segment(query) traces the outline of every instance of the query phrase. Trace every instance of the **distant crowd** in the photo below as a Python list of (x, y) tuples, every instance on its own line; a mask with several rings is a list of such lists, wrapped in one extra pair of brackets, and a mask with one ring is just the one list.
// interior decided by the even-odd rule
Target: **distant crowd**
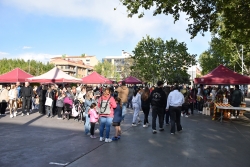
[[(121, 139), (121, 124), (124, 120), (127, 112), (127, 108), (133, 109), (133, 117), (131, 121), (133, 127), (142, 124), (142, 127), (146, 128), (151, 125), (153, 134), (157, 134), (156, 122), (158, 117), (159, 126), (157, 131), (164, 132), (164, 124), (167, 126), (171, 124), (170, 129), (170, 134), (175, 134), (177, 128), (177, 132), (182, 130), (181, 121), (181, 116), (187, 117), (194, 114), (194, 109), (201, 113), (204, 104), (210, 97), (212, 101), (222, 102), (223, 98), (227, 98), (229, 103), (236, 107), (240, 105), (243, 97), (238, 85), (235, 85), (235, 89), (228, 89), (220, 87), (203, 87), (203, 85), (192, 89), (183, 85), (164, 86), (163, 81), (158, 81), (156, 87), (154, 87), (132, 85), (128, 87), (124, 81), (120, 85), (102, 86), (94, 86), (78, 84), (75, 87), (68, 84), (63, 85), (51, 84), (43, 84), (39, 86), (31, 87), (29, 83), (25, 82), (23, 86), (18, 82), (15, 84), (3, 84), (0, 93), (0, 112), (2, 116), (6, 115), (6, 108), (9, 108), (10, 119), (19, 115), (23, 116), (28, 115), (36, 109), (42, 115), (46, 115), (47, 118), (52, 118), (57, 115), (57, 119), (68, 119), (73, 118), (84, 123), (84, 130), (86, 135), (90, 135), (91, 138), (96, 138), (94, 131), (96, 123), (99, 123), (100, 141), (110, 142)], [(115, 136), (110, 138), (109, 134), (111, 125), (115, 127)], [(148, 118), (150, 111), (152, 111), (152, 121), (150, 125)], [(142, 110), (144, 114), (144, 119), (142, 123), (139, 115)], [(237, 110), (232, 116), (237, 117), (239, 114)], [(22, 112), (18, 113), (18, 108), (22, 108)], [(104, 137), (104, 130), (106, 132)]]

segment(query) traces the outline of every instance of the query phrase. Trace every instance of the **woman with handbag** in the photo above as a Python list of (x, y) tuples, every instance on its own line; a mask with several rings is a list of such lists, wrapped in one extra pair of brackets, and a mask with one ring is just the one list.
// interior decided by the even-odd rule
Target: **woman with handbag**
[(46, 109), (47, 119), (49, 117), (53, 118), (54, 115), (53, 114), (52, 109), (54, 97), (54, 94), (51, 88), (49, 86), (46, 94), (46, 102), (45, 103)]
[(113, 140), (109, 138), (110, 131), (110, 127), (112, 123), (114, 115), (114, 108), (118, 107), (117, 106), (117, 105), (114, 98), (110, 95), (110, 88), (106, 88), (102, 96), (98, 99), (98, 103), (100, 119), (99, 118), (100, 122), (100, 141), (104, 141), (104, 135), (103, 137), (104, 129), (105, 127), (106, 129), (105, 138), (105, 142), (110, 142)]

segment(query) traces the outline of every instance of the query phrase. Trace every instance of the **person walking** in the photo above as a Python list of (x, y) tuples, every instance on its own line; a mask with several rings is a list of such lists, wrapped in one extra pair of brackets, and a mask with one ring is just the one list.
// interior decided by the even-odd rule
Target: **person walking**
[(100, 141), (104, 141), (104, 137), (103, 135), (104, 131), (104, 127), (106, 129), (105, 138), (105, 142), (110, 142), (113, 140), (109, 138), (110, 132), (110, 128), (114, 115), (114, 108), (118, 107), (117, 106), (117, 105), (114, 98), (110, 95), (110, 89), (108, 88), (106, 88), (102, 95), (98, 100), (98, 106), (100, 109), (99, 115), (100, 115), (100, 135)]
[(164, 131), (163, 125), (164, 121), (164, 113), (167, 101), (165, 92), (163, 90), (163, 84), (165, 84), (161, 81), (158, 81), (157, 84), (157, 88), (155, 88), (152, 92), (150, 96), (150, 100), (152, 107), (152, 129), (153, 134), (155, 134), (157, 133), (156, 128), (156, 120), (158, 116), (159, 122), (159, 131)]
[(118, 96), (121, 100), (122, 110), (122, 120), (124, 120), (126, 114), (128, 98), (129, 90), (127, 86), (126, 85), (125, 81), (122, 81), (122, 85), (115, 90), (117, 93), (118, 91)]
[(181, 131), (182, 129), (182, 127), (180, 121), (182, 105), (184, 102), (184, 97), (182, 93), (178, 91), (178, 85), (176, 85), (175, 84), (174, 89), (169, 95), (167, 101), (166, 111), (168, 112), (169, 110), (170, 116), (171, 128), (170, 132), (171, 134), (175, 134), (175, 123), (177, 127), (177, 131)]
[(148, 117), (150, 109), (150, 91), (148, 87), (146, 87), (143, 91), (141, 97), (141, 107), (144, 114), (144, 122), (143, 127), (148, 127), (149, 125)]
[(20, 95), (22, 98), (22, 115), (20, 116), (24, 116), (25, 114), (25, 108), (27, 111), (27, 115), (29, 115), (30, 108), (31, 104), (31, 99), (33, 95), (33, 90), (31, 86), (30, 87), (29, 82), (25, 82), (25, 86), (21, 88)]
[(113, 124), (112, 124), (115, 128), (115, 136), (111, 139), (114, 141), (116, 141), (121, 138), (121, 130), (120, 123), (122, 119), (122, 112), (121, 99), (118, 97), (115, 98), (115, 99), (117, 106), (114, 111), (114, 113)]
[[(132, 126), (137, 126), (137, 123), (138, 125), (141, 124), (141, 119), (140, 121), (139, 113), (141, 109), (141, 96), (139, 92), (139, 89), (137, 89), (134, 91), (134, 95), (132, 99), (133, 111), (134, 109), (133, 119)], [(138, 119), (138, 122), (137, 121)]]

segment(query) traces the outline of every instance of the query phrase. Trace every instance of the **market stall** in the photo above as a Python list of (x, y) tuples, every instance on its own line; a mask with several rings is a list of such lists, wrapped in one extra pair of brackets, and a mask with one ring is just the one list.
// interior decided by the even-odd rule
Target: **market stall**
[(21, 83), (25, 82), (26, 79), (34, 76), (32, 76), (32, 75), (26, 72), (19, 68), (16, 68), (14, 69), (9, 72), (5, 73), (1, 75), (0, 76), (0, 83), (10, 83), (21, 82)]
[(101, 75), (96, 72), (94, 72), (89, 75), (83, 78), (82, 77), (82, 82), (85, 84), (112, 84), (112, 81), (107, 78), (105, 78), (105, 77)]

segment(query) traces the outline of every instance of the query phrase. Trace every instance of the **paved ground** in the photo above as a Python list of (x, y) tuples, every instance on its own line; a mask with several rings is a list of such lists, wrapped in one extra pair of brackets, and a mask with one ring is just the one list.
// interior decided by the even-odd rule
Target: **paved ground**
[[(97, 139), (91, 139), (83, 133), (83, 124), (73, 120), (58, 120), (55, 118), (47, 118), (35, 112), (29, 116), (19, 116), (11, 120), (8, 115), (0, 118), (0, 167), (43, 167), (52, 166), (85, 167), (107, 167), (111, 166), (128, 167), (146, 167), (150, 166), (169, 167), (221, 167), (225, 166), (230, 167), (250, 167), (250, 120), (242, 115), (239, 120), (235, 120), (231, 123), (227, 121), (223, 123), (211, 120), (211, 117), (198, 114), (188, 118), (182, 117), (182, 123), (184, 130), (172, 136), (169, 132), (169, 127), (165, 126), (165, 131), (152, 134), (151, 127), (147, 128), (141, 128), (143, 126), (131, 127), (132, 114), (132, 110), (131, 109), (122, 126), (123, 133), (121, 139), (116, 142), (107, 143), (101, 142)], [(115, 133), (112, 127), (111, 136)], [(250, 99), (247, 99), (247, 104), (250, 104)]]

